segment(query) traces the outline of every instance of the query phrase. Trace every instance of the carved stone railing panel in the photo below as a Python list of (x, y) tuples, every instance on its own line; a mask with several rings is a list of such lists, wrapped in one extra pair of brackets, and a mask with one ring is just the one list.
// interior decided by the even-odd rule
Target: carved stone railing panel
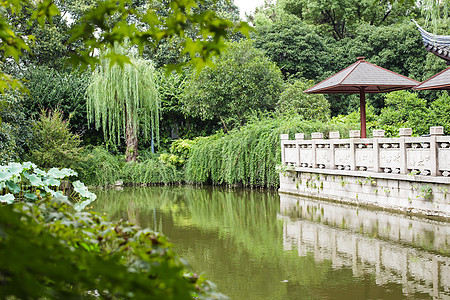
[(380, 130), (374, 131), (374, 138), (360, 139), (357, 131), (351, 131), (351, 139), (340, 139), (340, 134), (336, 132), (330, 132), (331, 139), (324, 139), (322, 133), (311, 133), (312, 140), (304, 140), (305, 136), (302, 132), (295, 135), (296, 139), (290, 140), (287, 134), (281, 135), (282, 157), (282, 163), (290, 166), (323, 169), (332, 169), (358, 171), (365, 171), (398, 174), (450, 177), (450, 136), (442, 136), (443, 131), (442, 127), (431, 127), (429, 137), (411, 137), (412, 129), (403, 127), (400, 131), (400, 138), (384, 138), (384, 131)]
[(339, 144), (335, 149), (335, 165), (337, 169), (342, 170), (346, 169), (349, 170), (351, 165), (350, 163), (351, 159), (351, 153), (350, 144)]
[(331, 156), (332, 156), (330, 143), (329, 142), (327, 143), (320, 143), (316, 144), (316, 163), (318, 168), (325, 169), (330, 169), (331, 167)]
[(300, 166), (305, 167), (312, 167), (313, 161), (312, 145), (301, 145), (301, 148), (299, 149), (300, 153)]
[(285, 145), (285, 158), (286, 162), (292, 163), (296, 163), (297, 161), (297, 153), (298, 153), (296, 144), (289, 144)]
[(371, 143), (356, 143), (355, 146), (355, 162), (356, 170), (363, 171), (373, 170), (374, 162), (374, 155), (373, 144)]

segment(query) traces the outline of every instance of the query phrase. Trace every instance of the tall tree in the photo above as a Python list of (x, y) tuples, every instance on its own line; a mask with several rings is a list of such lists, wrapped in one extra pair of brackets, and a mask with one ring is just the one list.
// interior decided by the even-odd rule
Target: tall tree
[(207, 67), (201, 71), (197, 78), (193, 77), (187, 82), (182, 96), (187, 112), (200, 117), (204, 120), (219, 119), (226, 131), (232, 126), (243, 125), (249, 118), (253, 111), (267, 111), (274, 110), (283, 85), (283, 80), (281, 72), (278, 67), (265, 56), (262, 50), (254, 48), (252, 42), (245, 40), (243, 41), (230, 43), (228, 51), (217, 59), (213, 68)]
[(141, 130), (146, 140), (151, 133), (152, 141), (155, 136), (159, 141), (159, 111), (160, 107), (157, 87), (155, 83), (156, 73), (151, 63), (138, 57), (136, 53), (126, 47), (115, 44), (114, 52), (129, 58), (132, 64), (125, 64), (121, 66), (111, 63), (109, 56), (112, 50), (106, 51), (102, 56), (101, 63), (95, 70), (87, 90), (87, 98), (88, 121), (95, 121), (96, 130), (102, 126), (105, 138), (116, 144), (120, 142), (122, 134), (125, 134), (126, 152), (126, 161), (136, 161), (138, 154), (138, 135)]

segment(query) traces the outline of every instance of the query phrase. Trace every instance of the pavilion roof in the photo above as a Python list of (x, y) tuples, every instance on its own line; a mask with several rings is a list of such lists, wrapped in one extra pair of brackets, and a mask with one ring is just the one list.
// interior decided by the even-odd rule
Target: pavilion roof
[(450, 67), (449, 67), (435, 75), (418, 85), (418, 86), (414, 87), (415, 90), (429, 90), (433, 89), (438, 90), (450, 90)]
[(380, 93), (400, 90), (416, 86), (419, 82), (391, 71), (367, 62), (363, 59), (359, 59), (358, 61), (334, 75), (305, 91), (307, 93), (360, 93), (361, 87), (365, 87), (365, 93)]

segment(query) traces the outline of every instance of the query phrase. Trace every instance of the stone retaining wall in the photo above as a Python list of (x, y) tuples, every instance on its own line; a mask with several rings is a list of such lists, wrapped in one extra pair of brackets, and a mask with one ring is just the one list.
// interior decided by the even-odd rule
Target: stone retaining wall
[(405, 128), (400, 130), (400, 138), (384, 138), (384, 131), (373, 131), (374, 138), (359, 139), (359, 131), (352, 131), (349, 139), (339, 139), (339, 133), (330, 132), (330, 139), (324, 139), (322, 133), (312, 133), (312, 140), (304, 140), (304, 134), (296, 134), (296, 140), (289, 140), (287, 135), (281, 135), (282, 165), (280, 172), (280, 192), (310, 196), (324, 199), (361, 205), (366, 205), (410, 213), (441, 217), (450, 220), (450, 150), (450, 136), (443, 136), (443, 127), (431, 127), (429, 137), (411, 137), (411, 129)]

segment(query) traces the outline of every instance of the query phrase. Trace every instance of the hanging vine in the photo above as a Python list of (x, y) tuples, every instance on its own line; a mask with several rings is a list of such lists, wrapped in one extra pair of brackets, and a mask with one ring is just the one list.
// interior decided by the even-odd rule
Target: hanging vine
[(121, 142), (121, 138), (125, 137), (126, 147), (126, 161), (134, 161), (137, 157), (138, 134), (142, 132), (146, 141), (150, 136), (154, 140), (159, 141), (159, 118), (160, 104), (156, 83), (156, 72), (151, 62), (138, 57), (134, 51), (126, 46), (115, 44), (114, 52), (128, 56), (131, 63), (118, 64), (112, 64), (107, 51), (101, 54), (101, 64), (94, 70), (87, 91), (87, 111), (89, 124), (94, 122), (96, 130), (102, 128), (105, 139), (110, 141), (117, 145)]

